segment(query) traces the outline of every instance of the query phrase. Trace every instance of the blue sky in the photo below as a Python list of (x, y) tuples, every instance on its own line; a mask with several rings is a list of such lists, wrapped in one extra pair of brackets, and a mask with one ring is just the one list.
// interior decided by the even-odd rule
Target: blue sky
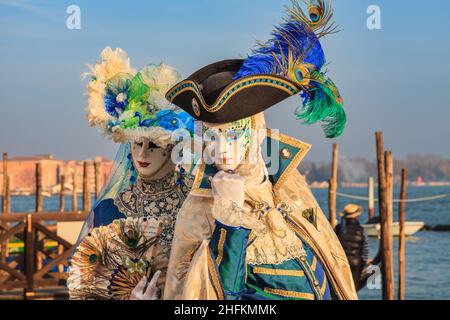
[[(94, 63), (105, 46), (120, 47), (128, 52), (135, 68), (162, 61), (175, 67), (185, 76), (205, 65), (223, 59), (244, 57), (257, 40), (266, 40), (273, 26), (279, 23), (289, 0), (226, 0), (76, 1), (34, 1), (0, 0), (0, 151), (8, 151), (12, 156), (49, 153), (64, 159), (83, 159), (97, 155), (114, 156), (117, 146), (103, 137), (97, 130), (88, 127), (85, 117), (84, 83), (79, 76), (87, 70), (84, 63)], [(432, 7), (421, 1), (393, 0), (335, 0), (335, 19), (343, 31), (322, 40), (329, 65), (329, 74), (338, 86), (344, 99), (348, 118), (347, 130), (339, 139), (341, 154), (348, 157), (360, 156), (374, 159), (374, 130), (384, 131), (386, 147), (392, 149), (395, 157), (402, 158), (409, 154), (438, 154), (450, 158), (450, 16), (450, 2), (446, 0), (435, 0)], [(329, 160), (332, 140), (325, 139), (319, 125), (302, 126), (294, 118), (291, 113), (300, 102), (298, 97), (294, 97), (267, 112), (269, 126), (313, 144), (308, 160)], [(381, 7), (382, 30), (369, 31), (366, 26), (367, 8), (371, 3)], [(66, 8), (73, 3), (81, 8), (81, 30), (67, 30), (66, 25)]]

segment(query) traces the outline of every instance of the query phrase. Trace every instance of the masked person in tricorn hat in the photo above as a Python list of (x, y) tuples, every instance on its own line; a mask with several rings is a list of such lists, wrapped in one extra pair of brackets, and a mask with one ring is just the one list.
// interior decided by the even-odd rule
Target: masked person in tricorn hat
[(358, 218), (363, 211), (363, 208), (355, 204), (348, 204), (340, 214), (341, 216), (341, 222), (336, 227), (336, 233), (343, 247), (348, 259), (351, 268), (354, 281), (356, 287), (360, 287), (359, 284), (364, 270), (367, 266), (368, 260), (368, 245), (367, 236), (365, 233), (364, 229), (359, 222)]
[[(196, 134), (203, 137), (202, 162), (198, 164), (192, 190), (179, 212), (169, 264), (164, 299), (216, 299), (237, 300), (289, 299), (306, 300), (357, 299), (349, 265), (340, 243), (303, 177), (296, 168), (310, 148), (308, 144), (266, 128), (263, 111), (290, 97), (300, 93), (304, 104), (295, 115), (309, 124), (321, 121), (328, 137), (338, 137), (345, 127), (345, 116), (340, 95), (335, 85), (324, 73), (325, 57), (318, 38), (334, 29), (330, 21), (332, 13), (329, 1), (317, 1), (309, 4), (307, 15), (295, 1), (284, 22), (273, 31), (273, 38), (259, 47), (245, 60), (230, 60), (214, 63), (201, 69), (169, 90), (165, 97), (203, 123), (196, 127)], [(270, 155), (270, 169), (275, 161), (280, 164), (277, 170), (270, 170), (266, 155)], [(268, 146), (268, 153), (263, 152), (264, 145)]]

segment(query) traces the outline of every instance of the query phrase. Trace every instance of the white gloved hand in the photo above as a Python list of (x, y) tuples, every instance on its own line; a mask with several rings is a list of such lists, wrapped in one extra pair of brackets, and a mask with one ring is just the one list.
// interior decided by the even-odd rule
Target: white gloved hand
[(212, 192), (214, 199), (221, 198), (219, 199), (231, 201), (240, 207), (243, 207), (245, 198), (244, 187), (245, 182), (245, 178), (238, 175), (234, 174), (227, 173), (223, 171), (219, 171), (211, 180)]
[(157, 271), (152, 278), (146, 289), (145, 288), (146, 284), (147, 284), (148, 280), (146, 276), (144, 276), (136, 286), (131, 293), (130, 298), (130, 300), (158, 300), (159, 298), (159, 289), (156, 284), (161, 273), (161, 271)]

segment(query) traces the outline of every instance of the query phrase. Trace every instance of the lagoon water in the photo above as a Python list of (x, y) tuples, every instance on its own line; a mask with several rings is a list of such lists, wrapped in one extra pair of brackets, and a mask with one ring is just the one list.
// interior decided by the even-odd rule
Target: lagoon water
[[(450, 232), (442, 232), (422, 231), (407, 239), (405, 252), (406, 286), (405, 294), (407, 299), (450, 299)], [(450, 225), (450, 197), (426, 202), (406, 204), (406, 220), (411, 221), (423, 221), (428, 225)], [(450, 187), (408, 187), (408, 198), (417, 198), (450, 193)], [(11, 208), (13, 212), (34, 212), (34, 197), (12, 197)], [(327, 189), (314, 189), (313, 191), (325, 213), (328, 211)], [(364, 289), (359, 292), (360, 299), (381, 299), (381, 289)], [(44, 199), (44, 211), (57, 211), (59, 207), (59, 196)], [(338, 197), (337, 206), (338, 211), (351, 201), (364, 207), (367, 214), (367, 203), (363, 201), (345, 199)], [(361, 196), (366, 196), (368, 191), (364, 188), (347, 188), (338, 191)], [(378, 240), (370, 237), (369, 241), (370, 257), (374, 256), (378, 249)], [(71, 197), (66, 197), (66, 211), (71, 210)], [(394, 204), (395, 220), (397, 219), (398, 204)], [(367, 219), (367, 215), (363, 214), (360, 220), (364, 223)], [(396, 251), (398, 242), (397, 238), (394, 242)], [(397, 255), (394, 259), (396, 269), (397, 267)], [(393, 197), (398, 198), (398, 189)], [(82, 204), (81, 196), (77, 203)], [(375, 213), (379, 212), (376, 206)]]
[[(450, 299), (450, 232), (420, 231), (413, 236), (406, 238), (405, 251), (405, 299)], [(424, 221), (426, 225), (450, 225), (450, 197), (424, 202), (406, 204), (406, 221)], [(450, 193), (450, 187), (408, 187), (407, 199), (418, 198)], [(337, 197), (337, 207), (338, 213), (349, 201), (365, 207), (365, 213), (360, 217), (361, 222), (367, 222), (367, 202)], [(312, 190), (324, 211), (328, 212), (328, 190), (322, 189)], [(365, 288), (358, 293), (361, 299), (381, 299), (381, 290)], [(347, 188), (338, 191), (361, 196), (367, 196), (367, 188)], [(370, 257), (374, 257), (378, 249), (378, 239), (369, 237), (369, 247)], [(395, 280), (397, 281), (397, 270), (398, 262), (397, 258), (398, 238), (394, 238), (395, 249), (394, 261), (395, 271)], [(394, 202), (394, 220), (397, 222), (398, 204)], [(399, 187), (396, 187), (394, 198), (398, 199)], [(378, 211), (377, 205), (375, 206), (375, 215)], [(397, 293), (397, 283), (396, 284), (396, 295)]]

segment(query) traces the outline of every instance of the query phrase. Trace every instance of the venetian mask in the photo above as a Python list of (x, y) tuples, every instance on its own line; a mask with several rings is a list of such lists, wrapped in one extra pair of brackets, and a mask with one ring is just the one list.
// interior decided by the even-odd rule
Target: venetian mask
[(215, 124), (203, 123), (203, 135), (205, 151), (208, 157), (219, 170), (227, 171), (234, 170), (245, 160), (246, 154), (250, 144), (251, 132), (251, 121), (249, 117), (235, 122), (223, 124)]
[(145, 178), (150, 178), (159, 172), (170, 159), (170, 150), (161, 148), (156, 145), (147, 138), (140, 138), (131, 143), (131, 152), (134, 166), (137, 171), (139, 176)]

